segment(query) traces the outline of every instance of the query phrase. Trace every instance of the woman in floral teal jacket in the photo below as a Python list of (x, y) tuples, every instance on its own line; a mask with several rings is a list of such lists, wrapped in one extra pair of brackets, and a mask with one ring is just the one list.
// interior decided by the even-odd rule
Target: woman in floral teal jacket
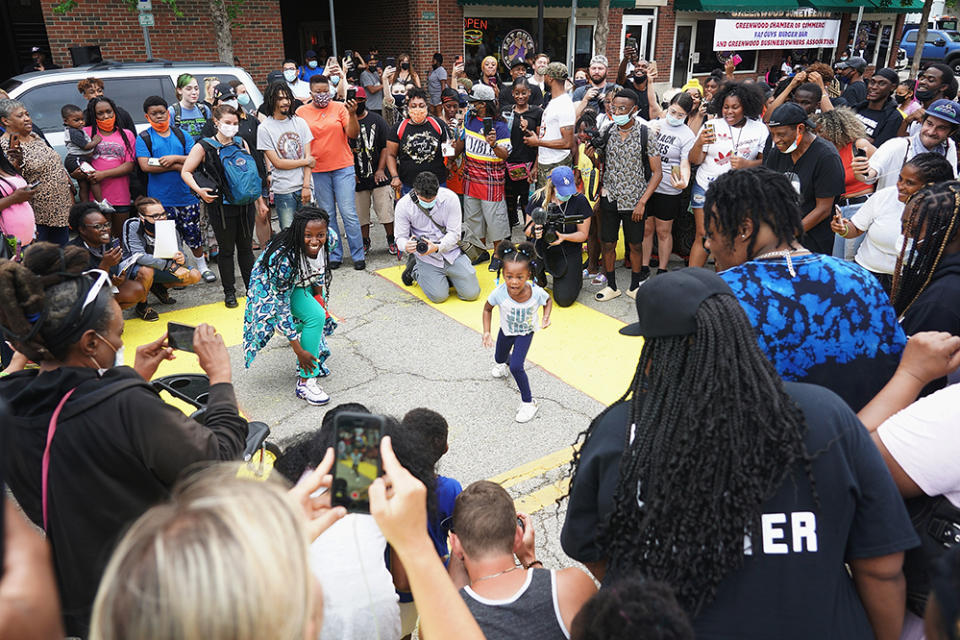
[(244, 338), (245, 366), (249, 367), (256, 355), (277, 331), (287, 338), (298, 359), (299, 367), (296, 395), (314, 406), (329, 403), (329, 397), (319, 385), (318, 378), (330, 374), (324, 362), (330, 354), (325, 338), (336, 328), (336, 323), (327, 309), (330, 278), (328, 255), (339, 241), (336, 232), (328, 228), (329, 216), (325, 211), (314, 206), (304, 206), (295, 214), (292, 224), (273, 239), (254, 265), (245, 309)]

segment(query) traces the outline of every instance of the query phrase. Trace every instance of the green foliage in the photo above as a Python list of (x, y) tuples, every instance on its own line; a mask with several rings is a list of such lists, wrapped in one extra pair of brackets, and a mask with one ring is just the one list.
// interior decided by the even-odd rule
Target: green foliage
[[(222, 0), (231, 23), (235, 25), (237, 20), (242, 13), (242, 8), (247, 0)], [(58, 4), (54, 5), (53, 10), (55, 14), (64, 15), (79, 6), (78, 0), (61, 0)], [(161, 0), (159, 1), (168, 6), (177, 17), (183, 17), (184, 13), (179, 8), (176, 0)], [(132, 11), (137, 11), (138, 0), (118, 0), (120, 4), (125, 6)]]

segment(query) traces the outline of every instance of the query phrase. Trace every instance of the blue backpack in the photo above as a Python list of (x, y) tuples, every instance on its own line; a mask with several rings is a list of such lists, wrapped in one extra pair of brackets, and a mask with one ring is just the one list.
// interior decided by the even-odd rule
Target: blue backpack
[(261, 179), (254, 158), (237, 142), (225, 146), (214, 138), (205, 138), (200, 141), (213, 168), (211, 178), (218, 182), (223, 196), (223, 204), (243, 205), (252, 203), (261, 196)]

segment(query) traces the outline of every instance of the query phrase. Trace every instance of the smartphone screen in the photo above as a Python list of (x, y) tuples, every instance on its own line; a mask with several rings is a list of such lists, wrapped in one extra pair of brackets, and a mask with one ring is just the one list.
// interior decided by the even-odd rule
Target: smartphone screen
[(335, 416), (334, 425), (336, 436), (336, 460), (333, 471), (332, 504), (344, 506), (351, 512), (369, 513), (369, 487), (376, 478), (382, 474), (379, 453), (380, 442), (384, 427), (384, 420), (382, 416), (370, 414), (344, 412)]
[(386, 66), (396, 68), (396, 58), (392, 56), (386, 58)]
[(38, 180), (27, 185), (28, 189), (33, 190), (37, 188), (41, 183), (41, 182), (42, 181)]
[(483, 130), (485, 135), (489, 133), (494, 129), (493, 118), (489, 117), (485, 117), (483, 120)]
[(184, 324), (173, 322), (168, 322), (167, 329), (169, 346), (174, 349), (183, 351), (194, 352), (193, 342), (194, 334), (196, 327)]
[(356, 89), (348, 89), (346, 95), (346, 99), (349, 100), (354, 100), (356, 97)]
[(462, 64), (463, 62), (463, 55), (459, 55), (456, 57), (455, 64)]

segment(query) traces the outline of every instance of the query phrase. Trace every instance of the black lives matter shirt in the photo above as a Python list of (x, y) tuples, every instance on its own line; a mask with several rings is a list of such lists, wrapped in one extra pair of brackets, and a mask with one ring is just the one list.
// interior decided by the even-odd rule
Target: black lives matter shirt
[[(786, 175), (800, 195), (800, 211), (804, 217), (816, 207), (816, 198), (834, 198), (842, 195), (845, 189), (844, 168), (838, 152), (833, 144), (817, 136), (795, 164), (790, 154), (781, 153), (772, 143), (772, 137), (768, 137), (766, 147), (763, 152), (763, 166)], [(829, 225), (832, 213), (831, 210), (819, 224), (805, 233), (802, 244), (812, 252), (830, 255), (833, 247), (834, 235)]]
[[(442, 153), (442, 143), (448, 139), (446, 126), (436, 118), (429, 118), (419, 125), (408, 119), (401, 120), (388, 135), (388, 141), (399, 144), (397, 172), (404, 185), (411, 186), (419, 173), (425, 171), (433, 172), (442, 184), (446, 181), (447, 171)], [(439, 129), (439, 133), (431, 122), (431, 119)], [(401, 137), (400, 133), (401, 126), (403, 130)]]
[(376, 184), (374, 176), (380, 161), (380, 157), (386, 148), (388, 126), (383, 117), (368, 110), (366, 114), (362, 119), (358, 119), (360, 127), (359, 137), (350, 141), (354, 154), (357, 181), (356, 192), (371, 190), (383, 184)]
[(873, 145), (878, 147), (888, 140), (897, 136), (903, 117), (896, 105), (891, 99), (882, 109), (870, 109), (866, 100), (853, 108), (858, 118), (864, 125), (867, 134), (873, 141)]
[[(764, 503), (762, 519), (753, 538), (745, 541), (744, 565), (721, 581), (714, 599), (693, 621), (698, 640), (806, 640), (815, 639), (872, 640), (874, 635), (854, 585), (843, 564), (849, 560), (887, 555), (919, 545), (901, 498), (880, 455), (860, 421), (843, 400), (829, 390), (815, 385), (785, 382), (784, 387), (804, 413), (808, 429), (805, 438), (806, 450), (816, 456), (811, 467), (819, 503), (814, 498), (805, 472), (799, 463), (773, 497)], [(590, 437), (584, 444), (561, 535), (561, 546), (569, 556), (584, 563), (600, 560), (605, 556), (596, 535), (613, 509), (613, 498), (619, 478), (619, 463), (627, 431), (629, 404), (618, 402), (595, 420)], [(622, 572), (637, 568), (609, 567), (605, 584)]]

